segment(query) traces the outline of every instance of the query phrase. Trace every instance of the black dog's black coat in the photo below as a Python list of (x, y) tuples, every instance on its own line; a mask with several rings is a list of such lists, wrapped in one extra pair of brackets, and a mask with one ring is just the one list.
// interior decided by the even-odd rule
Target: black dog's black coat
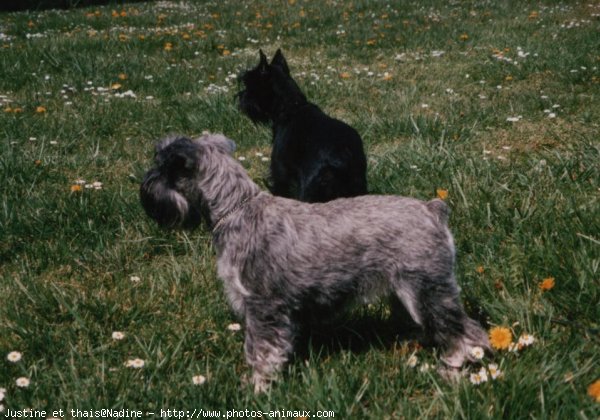
[(292, 78), (286, 60), (278, 49), (270, 65), (262, 50), (258, 66), (242, 74), (241, 79), (245, 88), (237, 94), (240, 108), (253, 122), (272, 123), (273, 137), (273, 146), (271, 158), (270, 188), (273, 194), (309, 202), (323, 202), (338, 198), (367, 194), (366, 167), (366, 160), (361, 139), (357, 131), (343, 122), (328, 116), (316, 105), (307, 101), (305, 96)]

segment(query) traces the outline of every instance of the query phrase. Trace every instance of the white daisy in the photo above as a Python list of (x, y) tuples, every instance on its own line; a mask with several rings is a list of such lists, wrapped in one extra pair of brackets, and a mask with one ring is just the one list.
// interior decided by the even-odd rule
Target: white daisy
[(22, 353), (21, 353), (17, 351), (13, 351), (7, 354), (7, 360), (13, 363), (19, 362), (22, 358)]
[(117, 340), (121, 340), (125, 338), (125, 334), (122, 332), (118, 331), (114, 331), (113, 333), (112, 331), (112, 339)]
[(241, 325), (238, 323), (232, 323), (227, 326), (227, 329), (230, 331), (240, 331), (241, 329)]
[(418, 364), (418, 360), (417, 356), (413, 354), (413, 355), (410, 356), (407, 362), (407, 366), (411, 367), (409, 368), (414, 368)]
[(129, 367), (137, 369), (143, 368), (145, 364), (145, 362), (144, 360), (139, 358), (134, 358), (136, 359), (131, 359), (126, 362), (124, 366)]
[(522, 334), (519, 339), (517, 344), (521, 347), (526, 347), (532, 345), (535, 341), (535, 339), (533, 335), (529, 334)]
[(475, 346), (470, 349), (470, 353), (475, 359), (479, 360), (483, 359), (483, 358), (485, 354), (484, 349), (479, 346)]
[(201, 375), (196, 375), (192, 377), (192, 381), (194, 385), (201, 385), (205, 383), (207, 379), (206, 378), (205, 376)]
[(245, 161), (246, 159), (247, 158), (243, 156), (239, 156), (238, 159), (240, 161)]
[(485, 368), (481, 368), (477, 373), (472, 373), (470, 376), (470, 382), (476, 385), (483, 383), (488, 381), (488, 377)]
[(494, 380), (498, 378), (503, 376), (503, 372), (499, 369), (497, 364), (489, 364), (488, 366), (488, 370), (492, 379)]
[(17, 387), (24, 388), (28, 387), (30, 385), (30, 381), (28, 378), (24, 377), (18, 377), (15, 382), (17, 386)]
[(133, 275), (135, 276), (130, 276), (130, 281), (134, 283), (137, 283), (141, 281), (140, 277)]

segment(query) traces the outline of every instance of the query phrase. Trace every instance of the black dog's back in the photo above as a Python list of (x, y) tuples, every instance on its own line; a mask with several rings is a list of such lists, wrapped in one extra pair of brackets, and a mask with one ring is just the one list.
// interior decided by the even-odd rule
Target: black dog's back
[(273, 130), (273, 147), (271, 159), (270, 189), (273, 194), (309, 202), (323, 202), (338, 198), (367, 194), (366, 167), (366, 160), (360, 136), (352, 127), (323, 113), (317, 106), (309, 102), (291, 77), (287, 62), (279, 49), (269, 65), (264, 54), (260, 51), (260, 62), (257, 67), (242, 74), (241, 79), (245, 86), (237, 95), (241, 111), (254, 121), (260, 123), (271, 123)]
[[(360, 136), (352, 127), (323, 113), (316, 105), (307, 103), (286, 120), (284, 124), (273, 124), (274, 140), (271, 168), (272, 186), (275, 190), (283, 188), (291, 189), (299, 200), (310, 202), (325, 202), (336, 198), (363, 195), (367, 193), (366, 169), (367, 164)], [(282, 174), (295, 180), (287, 186), (277, 186), (277, 180)]]

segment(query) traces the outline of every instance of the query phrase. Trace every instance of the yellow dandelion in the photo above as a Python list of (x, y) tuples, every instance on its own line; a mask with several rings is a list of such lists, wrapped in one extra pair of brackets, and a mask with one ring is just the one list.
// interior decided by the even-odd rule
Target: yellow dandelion
[(385, 72), (383, 76), (383, 80), (386, 81), (392, 80), (393, 78), (393, 77), (390, 73), (386, 72)]
[(439, 188), (440, 189), (436, 189), (436, 194), (438, 198), (442, 200), (446, 200), (448, 197), (448, 190)]
[(530, 12), (530, 13), (528, 17), (529, 20), (534, 20), (538, 18), (539, 17), (539, 13), (537, 11), (534, 11)]
[(231, 53), (228, 49), (224, 49), (222, 52), (223, 57), (224, 56), (228, 56), (232, 54)]
[(122, 73), (121, 72), (118, 76), (119, 79), (121, 80), (125, 80), (129, 77), (126, 74)]
[(174, 48), (173, 47), (172, 43), (168, 42), (166, 44), (165, 42), (164, 49), (166, 51), (170, 51)]
[(503, 349), (508, 349), (512, 341), (512, 333), (508, 328), (504, 327), (493, 327), (489, 332), (489, 336), (490, 344), (496, 349), (502, 350)]
[(125, 17), (127, 16), (127, 12), (124, 10), (122, 10), (119, 15), (121, 16), (119, 17)]
[(36, 106), (36, 113), (44, 113), (48, 110), (46, 108), (42, 106), (38, 106), (37, 108)]
[(512, 81), (513, 79), (514, 78), (510, 75), (507, 75), (505, 78), (506, 81)]
[(459, 38), (462, 41), (467, 41), (469, 38), (468, 34), (464, 33), (460, 35)]
[(553, 277), (550, 277), (546, 278), (540, 282), (539, 287), (542, 291), (547, 291), (552, 289), (555, 285), (555, 280)]
[(486, 269), (482, 266), (478, 266), (475, 270), (478, 274), (483, 274), (485, 270)]
[(118, 83), (115, 83), (111, 85), (111, 89), (113, 90), (117, 90), (121, 88), (122, 86), (122, 85)]
[(340, 78), (345, 79), (349, 79), (351, 76), (351, 74), (347, 72), (343, 72), (339, 74)]
[(13, 111), (15, 113), (22, 113), (23, 111), (23, 109), (21, 108), (14, 108)]
[(115, 10), (112, 10), (111, 16), (114, 18), (115, 18), (119, 17), (119, 13)]
[(73, 192), (81, 192), (82, 190), (82, 189), (81, 185), (71, 185), (70, 189), (72, 193)]
[(600, 403), (600, 378), (593, 383), (588, 386), (587, 390), (587, 394), (591, 397), (597, 402)]
[(370, 46), (371, 46), (375, 45), (377, 41), (374, 39), (371, 39), (367, 40), (366, 44)]
[(5, 113), (9, 113), (13, 112), (13, 109), (10, 107), (8, 107), (4, 109), (4, 111)]

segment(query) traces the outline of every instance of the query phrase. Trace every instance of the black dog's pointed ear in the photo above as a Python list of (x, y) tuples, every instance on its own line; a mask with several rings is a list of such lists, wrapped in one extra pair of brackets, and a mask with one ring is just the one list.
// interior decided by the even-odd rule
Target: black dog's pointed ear
[(259, 69), (264, 70), (267, 68), (268, 64), (267, 58), (262, 49), (259, 49), (259, 54), (260, 60), (259, 65)]
[(271, 62), (271, 65), (277, 66), (281, 68), (284, 72), (285, 74), (290, 75), (290, 71), (286, 60), (281, 51), (281, 49), (278, 49), (275, 54)]

